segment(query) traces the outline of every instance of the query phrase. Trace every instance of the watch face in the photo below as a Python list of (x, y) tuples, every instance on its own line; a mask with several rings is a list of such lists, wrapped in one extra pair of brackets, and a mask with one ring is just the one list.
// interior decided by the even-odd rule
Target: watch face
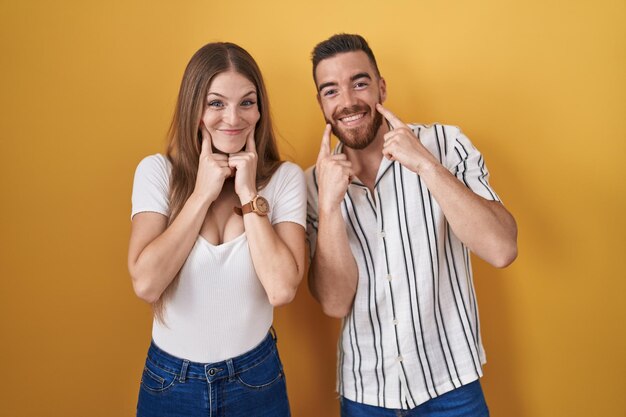
[(269, 205), (268, 201), (264, 198), (260, 196), (258, 196), (255, 202), (255, 204), (256, 208), (260, 215), (261, 214), (267, 214), (269, 211)]

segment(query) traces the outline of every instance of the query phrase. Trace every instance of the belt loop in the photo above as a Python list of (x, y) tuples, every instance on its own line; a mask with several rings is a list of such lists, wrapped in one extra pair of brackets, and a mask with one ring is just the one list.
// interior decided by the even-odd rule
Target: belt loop
[(272, 325), (269, 330), (275, 343), (277, 343), (277, 336), (275, 328), (274, 329), (273, 325)]
[(179, 382), (185, 382), (189, 362), (188, 360), (184, 360), (182, 365), (179, 377)]
[(233, 377), (235, 375), (235, 371), (232, 359), (228, 359), (226, 362), (226, 364), (228, 368), (229, 375), (229, 379)]

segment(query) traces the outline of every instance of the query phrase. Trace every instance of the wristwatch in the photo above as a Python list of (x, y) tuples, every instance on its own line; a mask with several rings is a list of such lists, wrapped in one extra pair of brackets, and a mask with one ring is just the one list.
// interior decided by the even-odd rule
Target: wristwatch
[(242, 216), (251, 212), (253, 212), (261, 216), (267, 216), (270, 210), (269, 204), (267, 200), (263, 197), (257, 194), (251, 201), (245, 204), (241, 207), (234, 207), (234, 212), (239, 215)]

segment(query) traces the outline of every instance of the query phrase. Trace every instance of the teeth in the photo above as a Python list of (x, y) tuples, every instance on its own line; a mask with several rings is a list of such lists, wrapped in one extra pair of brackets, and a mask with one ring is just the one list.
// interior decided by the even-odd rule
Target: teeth
[(363, 114), (357, 114), (352, 116), (351, 116), (341, 119), (344, 122), (351, 122), (359, 119), (363, 117), (365, 115)]

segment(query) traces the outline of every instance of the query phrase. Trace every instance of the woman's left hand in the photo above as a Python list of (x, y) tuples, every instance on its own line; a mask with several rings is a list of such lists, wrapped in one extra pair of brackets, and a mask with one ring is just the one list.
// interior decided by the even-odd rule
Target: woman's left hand
[(243, 205), (252, 200), (257, 194), (256, 183), (257, 156), (254, 134), (256, 129), (252, 128), (248, 135), (244, 151), (229, 155), (228, 162), (229, 167), (235, 170), (235, 191)]

